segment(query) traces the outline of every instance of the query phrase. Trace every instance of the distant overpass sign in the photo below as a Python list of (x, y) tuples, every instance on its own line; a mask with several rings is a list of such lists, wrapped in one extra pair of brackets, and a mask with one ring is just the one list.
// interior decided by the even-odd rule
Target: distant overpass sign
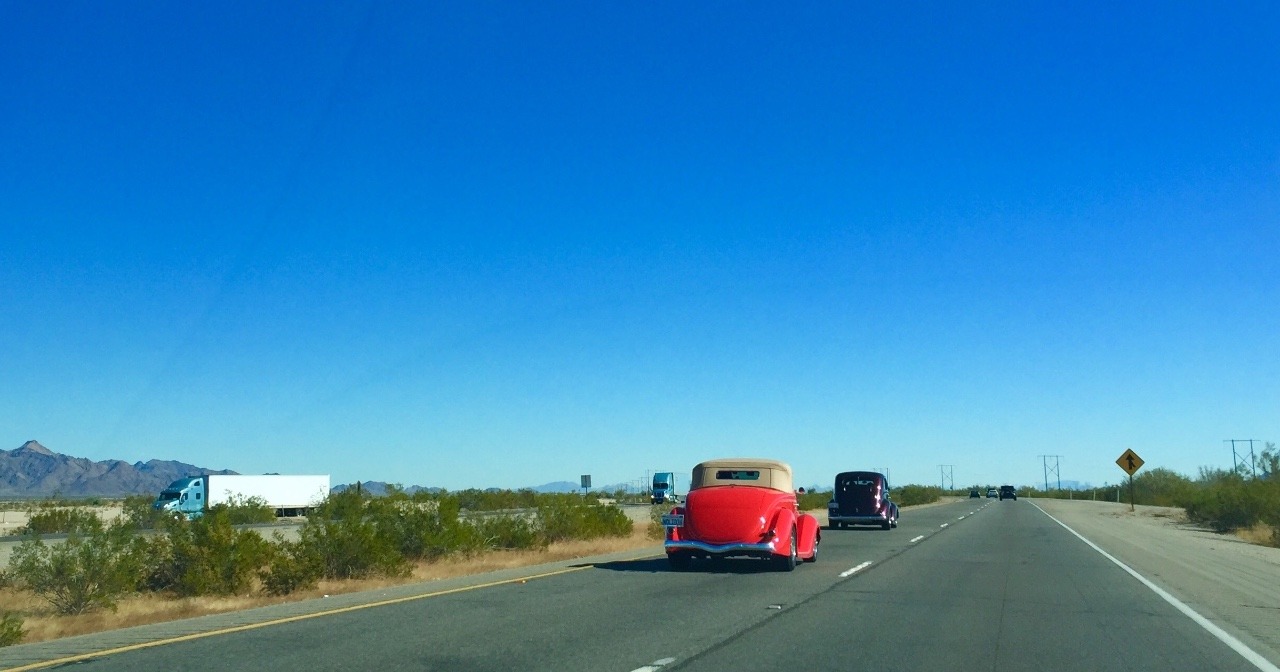
[(1132, 449), (1128, 449), (1116, 460), (1116, 464), (1130, 476), (1131, 476), (1143, 466), (1144, 462)]

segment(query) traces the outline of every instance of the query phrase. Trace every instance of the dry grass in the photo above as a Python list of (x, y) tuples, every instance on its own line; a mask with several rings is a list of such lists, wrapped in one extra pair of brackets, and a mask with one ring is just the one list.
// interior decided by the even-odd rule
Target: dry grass
[(1280, 547), (1280, 529), (1264, 523), (1259, 523), (1251, 527), (1234, 531), (1235, 536), (1249, 543), (1258, 545), (1267, 546)]
[(498, 551), (471, 558), (451, 558), (432, 563), (418, 562), (409, 577), (398, 579), (387, 578), (341, 581), (321, 581), (315, 589), (281, 597), (273, 597), (256, 592), (252, 595), (182, 599), (156, 594), (143, 594), (119, 600), (116, 612), (104, 611), (72, 616), (53, 615), (47, 603), (30, 592), (7, 587), (0, 590), (1, 611), (14, 611), (23, 615), (25, 633), (23, 644), (71, 636), (315, 598), (327, 595), (349, 593), (411, 583), (444, 579), (528, 566), (549, 562), (654, 547), (656, 542), (646, 536), (647, 523), (636, 523), (630, 537), (555, 543), (544, 551)]

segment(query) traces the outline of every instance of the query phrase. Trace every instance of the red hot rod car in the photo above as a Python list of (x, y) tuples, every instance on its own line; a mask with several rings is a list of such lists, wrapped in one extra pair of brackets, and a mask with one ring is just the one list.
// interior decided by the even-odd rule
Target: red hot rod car
[(666, 533), (665, 549), (672, 569), (687, 569), (695, 558), (750, 557), (768, 559), (780, 570), (791, 571), (800, 560), (816, 562), (820, 533), (818, 520), (812, 515), (799, 512), (790, 466), (775, 460), (744, 458), (709, 460), (693, 468), (691, 482), (684, 506), (677, 507), (662, 518)]

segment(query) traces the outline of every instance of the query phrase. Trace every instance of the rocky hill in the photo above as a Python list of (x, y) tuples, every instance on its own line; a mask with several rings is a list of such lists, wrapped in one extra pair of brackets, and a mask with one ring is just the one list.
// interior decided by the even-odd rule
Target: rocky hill
[(11, 451), (0, 450), (0, 498), (35, 498), (55, 496), (76, 497), (100, 496), (115, 497), (133, 494), (156, 494), (175, 479), (198, 474), (236, 474), (229, 470), (212, 470), (176, 461), (155, 459), (131, 464), (120, 460), (96, 461), (59, 454), (32, 440)]
[[(364, 481), (359, 483), (341, 484), (332, 487), (330, 492), (343, 492), (350, 489), (355, 489), (358, 485), (361, 491), (376, 496), (386, 496), (388, 492), (388, 486), (393, 485), (383, 481)], [(420, 491), (433, 492), (439, 492), (441, 488), (431, 487), (426, 487), (414, 485), (407, 486), (395, 485), (409, 495), (412, 495)]]

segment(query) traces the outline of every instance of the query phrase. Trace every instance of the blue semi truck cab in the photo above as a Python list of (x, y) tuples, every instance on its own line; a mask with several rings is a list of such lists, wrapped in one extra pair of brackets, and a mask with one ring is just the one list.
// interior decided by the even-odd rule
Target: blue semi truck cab
[(207, 504), (205, 483), (205, 479), (201, 477), (190, 477), (176, 480), (161, 492), (153, 504), (153, 508), (177, 515), (181, 515), (189, 519), (200, 517), (204, 512)]
[(678, 503), (679, 500), (675, 490), (674, 472), (656, 472), (653, 476), (651, 495), (651, 500), (652, 504), (661, 504), (669, 502), (673, 502)]

